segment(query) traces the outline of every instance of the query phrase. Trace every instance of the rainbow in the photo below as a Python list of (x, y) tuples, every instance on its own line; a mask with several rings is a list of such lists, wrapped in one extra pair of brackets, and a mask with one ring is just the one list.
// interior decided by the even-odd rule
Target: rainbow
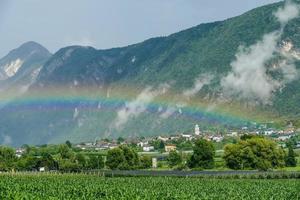
[[(89, 87), (48, 87), (50, 88), (34, 89), (24, 95), (17, 97), (12, 90), (4, 95), (0, 96), (0, 107), (2, 104), (3, 109), (13, 112), (20, 110), (26, 110), (32, 112), (39, 112), (49, 110), (63, 111), (78, 108), (81, 110), (91, 110), (97, 112), (104, 110), (115, 113), (122, 108), (125, 104), (134, 100), (140, 91), (132, 87), (113, 87), (109, 88)], [(187, 120), (199, 121), (199, 123), (204, 122), (213, 125), (217, 125), (244, 124), (252, 122), (258, 123), (270, 117), (269, 113), (254, 112), (237, 104), (214, 104), (213, 109), (208, 109), (212, 103), (196, 97), (186, 100), (175, 91), (171, 91), (166, 94), (159, 96), (149, 103), (147, 105), (146, 113), (152, 115), (159, 115), (169, 107), (178, 108), (176, 103), (185, 101), (186, 105), (180, 108), (180, 115), (177, 110), (168, 117), (171, 118), (179, 115)]]

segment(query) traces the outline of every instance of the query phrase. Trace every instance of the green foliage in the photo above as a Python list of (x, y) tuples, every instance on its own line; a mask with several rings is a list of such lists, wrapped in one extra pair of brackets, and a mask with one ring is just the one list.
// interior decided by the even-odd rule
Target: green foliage
[(193, 148), (193, 153), (188, 161), (188, 166), (191, 168), (200, 168), (209, 169), (214, 167), (214, 159), (215, 151), (213, 143), (209, 141), (202, 139), (198, 139), (200, 140), (195, 141), (195, 145)]
[(67, 172), (77, 172), (81, 169), (79, 164), (68, 159), (62, 159), (64, 160), (60, 160), (59, 163), (59, 170)]
[(61, 158), (64, 159), (69, 159), (73, 157), (74, 156), (71, 149), (69, 148), (67, 144), (61, 144), (63, 145), (59, 145), (58, 149), (58, 153), (59, 153)]
[(17, 159), (14, 149), (9, 147), (1, 146), (0, 147), (0, 171), (8, 171), (13, 169), (14, 167), (14, 163)]
[(70, 148), (72, 148), (72, 143), (68, 140), (64, 143)]
[(85, 169), (87, 164), (87, 162), (85, 156), (81, 153), (77, 153), (76, 155), (75, 153), (75, 157), (76, 163), (81, 167), (79, 168)]
[(132, 177), (112, 178), (106, 178), (97, 176), (64, 174), (62, 175), (0, 175), (0, 199), (63, 199), (67, 200), (82, 199), (102, 199), (106, 200), (113, 199), (146, 199), (150, 200), (191, 199), (214, 199), (223, 200), (232, 199), (236, 200), (241, 199), (245, 200), (260, 199), (275, 199), (286, 200), (299, 199), (299, 180), (287, 179), (264, 180), (262, 179), (257, 180), (241, 179), (212, 179), (190, 178), (160, 177), (140, 177), (136, 178)]
[(135, 169), (139, 167), (139, 159), (138, 155), (133, 149), (128, 147), (128, 146), (123, 145), (121, 146), (108, 151), (106, 165), (111, 169), (119, 169), (124, 170)]
[(100, 155), (90, 155), (87, 162), (87, 168), (90, 169), (100, 169), (104, 168), (104, 163), (105, 165), (103, 157)]
[(120, 144), (125, 141), (125, 139), (121, 137), (118, 137), (117, 142), (119, 144)]
[(140, 168), (143, 169), (148, 169), (152, 167), (152, 158), (149, 156), (143, 155), (145, 156), (141, 156), (140, 159)]
[(295, 167), (297, 166), (297, 162), (295, 154), (293, 147), (293, 145), (292, 144), (288, 144), (288, 153), (285, 158), (285, 163), (287, 167)]
[(58, 165), (57, 161), (55, 161), (51, 154), (46, 152), (47, 153), (43, 153), (42, 157), (38, 158), (36, 165), (33, 167), (37, 169), (40, 167), (45, 167), (49, 170), (56, 170), (58, 169)]
[(182, 162), (182, 156), (176, 151), (172, 151), (168, 153), (170, 154), (169, 155), (167, 159), (168, 163), (168, 164), (171, 168), (181, 164)]
[(253, 169), (266, 170), (274, 168), (283, 167), (284, 165), (284, 151), (278, 147), (276, 143), (270, 140), (264, 138), (260, 138), (252, 137), (252, 138), (245, 140), (240, 141), (238, 144), (229, 144), (224, 147), (224, 155), (223, 157), (227, 166), (232, 169)]
[(129, 169), (133, 169), (138, 168), (139, 164), (139, 158), (137, 153), (134, 149), (129, 147), (125, 145), (123, 145), (119, 147), (122, 151), (125, 158), (125, 162), (122, 163), (120, 169), (124, 169), (128, 170)]

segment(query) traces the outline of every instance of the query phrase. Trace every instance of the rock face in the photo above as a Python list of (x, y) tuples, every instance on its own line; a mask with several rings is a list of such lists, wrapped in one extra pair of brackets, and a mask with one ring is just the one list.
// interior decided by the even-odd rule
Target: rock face
[[(300, 66), (299, 54), (300, 44), (300, 37), (299, 33), (300, 17), (293, 18), (285, 24), (282, 32), (278, 32), (283, 26), (274, 14), (285, 5), (281, 2), (254, 9), (240, 16), (223, 21), (204, 24), (164, 37), (150, 39), (143, 42), (125, 47), (105, 50), (98, 50), (92, 47), (72, 46), (63, 48), (50, 57), (50, 53), (38, 44), (30, 42), (11, 52), (4, 58), (0, 60), (0, 72), (1, 88), (25, 86), (21, 100), (11, 102), (0, 110), (0, 126), (0, 143), (7, 141), (14, 145), (52, 143), (68, 140), (75, 142), (93, 140), (100, 137), (138, 135), (145, 136), (190, 131), (198, 123), (200, 130), (207, 129), (212, 126), (221, 130), (243, 125), (251, 120), (255, 120), (254, 113), (264, 111), (275, 116), (298, 119), (300, 111), (300, 80), (298, 75)], [(253, 117), (248, 120), (240, 120), (238, 115), (234, 117), (227, 117), (233, 112)], [(23, 99), (30, 99), (40, 96), (39, 100), (21, 103)], [(218, 115), (219, 109), (228, 111), (226, 115)], [(259, 81), (268, 86), (263, 90)]]
[(26, 87), (33, 83), (44, 63), (49, 59), (51, 55), (49, 51), (45, 48), (39, 44), (35, 42), (28, 42), (23, 44), (18, 48), (13, 50), (0, 60), (0, 90), (5, 90), (9, 88)]

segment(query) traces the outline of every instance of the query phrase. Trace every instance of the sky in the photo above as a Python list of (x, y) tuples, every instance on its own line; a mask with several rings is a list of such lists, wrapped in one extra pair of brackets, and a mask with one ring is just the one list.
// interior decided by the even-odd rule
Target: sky
[(174, 0), (0, 0), (0, 57), (4, 56), (11, 50), (28, 41), (35, 41), (41, 44), (47, 48), (53, 53), (63, 47), (71, 45), (77, 45), (92, 46), (99, 49), (105, 49), (115, 47), (119, 47), (140, 42), (153, 37), (164, 36), (204, 23), (227, 19), (241, 14), (256, 7), (279, 1), (280, 0)]

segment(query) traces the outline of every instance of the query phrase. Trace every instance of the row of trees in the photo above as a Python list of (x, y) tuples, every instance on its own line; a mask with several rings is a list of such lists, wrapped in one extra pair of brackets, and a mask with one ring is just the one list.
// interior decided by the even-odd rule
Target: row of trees
[[(95, 153), (91, 153), (87, 154), (72, 148), (72, 146), (68, 141), (67, 143), (52, 148), (47, 146), (38, 148), (26, 146), (26, 152), (19, 158), (17, 158), (13, 149), (8, 147), (0, 147), (0, 171), (21, 170), (39, 170), (40, 167), (44, 167), (49, 170), (76, 171), (94, 169), (103, 169), (105, 166), (110, 169), (131, 170), (138, 169), (146, 169), (152, 167), (152, 158), (149, 156), (139, 156), (133, 148), (123, 145), (108, 151), (106, 156)], [(171, 168), (203, 168), (205, 169), (214, 167), (214, 148), (212, 143), (205, 140), (196, 140), (194, 147), (194, 154), (184, 158), (182, 154), (175, 151), (170, 152), (167, 161)]]
[(46, 147), (36, 148), (27, 146), (25, 153), (19, 158), (16, 155), (14, 149), (7, 147), (0, 147), (0, 171), (23, 170), (39, 170), (42, 166), (48, 170), (76, 171), (86, 169), (100, 169), (104, 167), (104, 160), (102, 155), (98, 154), (84, 154), (81, 152), (76, 152), (66, 144), (62, 144), (53, 148)]
[(265, 138), (254, 136), (249, 136), (248, 137), (244, 137), (241, 141), (236, 144), (229, 144), (224, 147), (224, 155), (223, 157), (228, 168), (237, 170), (242, 169), (253, 169), (266, 170), (276, 168), (280, 168), (286, 166), (296, 166), (296, 160), (292, 145), (287, 145), (289, 146), (287, 155), (284, 150), (280, 147), (273, 141)]
[[(17, 158), (13, 149), (8, 147), (0, 147), (0, 171), (21, 170), (39, 170), (40, 167), (44, 167), (49, 170), (76, 171), (82, 170), (99, 169), (106, 167), (110, 169), (130, 170), (139, 169), (146, 169), (152, 167), (152, 158), (148, 156), (139, 156), (133, 148), (123, 145), (108, 151), (106, 155), (102, 155), (94, 152), (84, 153), (73, 148), (69, 141), (64, 144), (52, 147), (44, 147), (36, 148), (26, 146), (26, 152), (19, 158)], [(261, 137), (253, 136), (242, 137), (238, 143), (225, 145), (223, 159), (228, 168), (237, 170), (242, 169), (254, 169), (265, 170), (287, 166), (296, 166), (297, 162), (294, 153), (292, 144), (288, 145), (288, 154), (273, 141)], [(175, 151), (171, 151), (167, 158), (167, 162), (170, 168), (177, 169), (183, 169), (187, 168), (194, 169), (209, 169), (214, 168), (215, 164), (214, 160), (215, 156), (215, 151), (213, 143), (200, 138), (194, 142), (192, 154), (188, 155)]]

